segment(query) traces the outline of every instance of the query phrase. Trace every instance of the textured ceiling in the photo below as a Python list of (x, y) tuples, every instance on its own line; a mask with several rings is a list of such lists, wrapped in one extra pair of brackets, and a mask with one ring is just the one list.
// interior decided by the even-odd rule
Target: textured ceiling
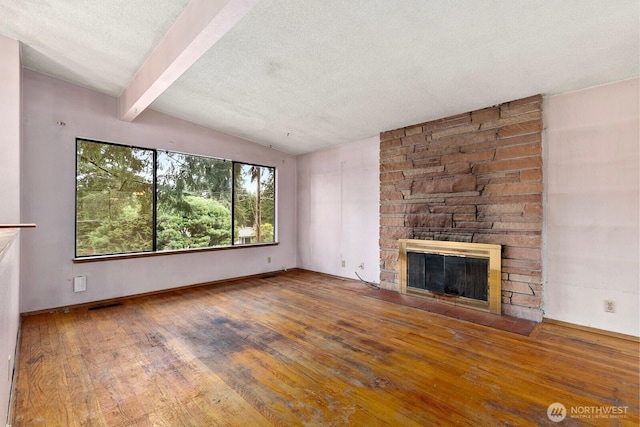
[[(539, 93), (555, 94), (640, 75), (640, 2), (636, 0), (488, 0), (478, 1), (404, 0), (399, 2), (386, 0), (261, 0), (251, 11), (151, 104), (150, 108), (296, 155), (376, 135), (382, 131), (451, 115)], [(106, 0), (96, 1), (58, 0), (42, 1), (6, 0), (0, 3), (0, 33), (21, 41), (23, 66), (118, 97), (186, 6), (188, 0)]]

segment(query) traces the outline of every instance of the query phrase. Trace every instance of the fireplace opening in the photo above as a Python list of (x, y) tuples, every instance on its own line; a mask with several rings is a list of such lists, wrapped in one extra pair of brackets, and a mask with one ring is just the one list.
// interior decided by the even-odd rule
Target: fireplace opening
[(400, 278), (401, 292), (421, 295), (500, 314), (501, 310), (501, 246), (496, 245), (456, 242), (445, 242), (402, 239), (400, 243)]
[(424, 289), (438, 294), (465, 297), (483, 301), (487, 301), (489, 281), (488, 282), (489, 259), (471, 258), (449, 255), (409, 252), (407, 256), (407, 286), (411, 288)]

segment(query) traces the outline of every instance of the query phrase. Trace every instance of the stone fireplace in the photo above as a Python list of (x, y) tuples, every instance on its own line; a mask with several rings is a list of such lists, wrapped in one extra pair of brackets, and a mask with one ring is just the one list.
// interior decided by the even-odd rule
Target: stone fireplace
[(504, 314), (535, 321), (542, 321), (542, 192), (543, 188), (541, 143), (542, 121), (542, 97), (538, 95), (483, 109), (385, 132), (380, 134), (380, 235), (381, 287), (402, 292), (399, 250), (401, 239), (494, 244), (502, 246), (501, 269), (501, 310)]

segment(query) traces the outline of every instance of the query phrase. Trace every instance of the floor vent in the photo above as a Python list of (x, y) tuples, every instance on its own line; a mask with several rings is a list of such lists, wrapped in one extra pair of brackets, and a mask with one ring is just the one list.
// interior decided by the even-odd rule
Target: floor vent
[(90, 311), (103, 309), (110, 308), (123, 305), (120, 303), (114, 303), (110, 304), (107, 304), (98, 306), (90, 307), (88, 310)]

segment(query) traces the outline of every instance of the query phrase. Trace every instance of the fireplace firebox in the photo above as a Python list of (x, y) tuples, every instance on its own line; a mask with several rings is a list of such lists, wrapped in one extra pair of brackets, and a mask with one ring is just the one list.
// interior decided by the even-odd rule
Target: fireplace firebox
[(400, 242), (400, 292), (420, 295), (501, 315), (501, 245), (458, 242), (403, 239)]

